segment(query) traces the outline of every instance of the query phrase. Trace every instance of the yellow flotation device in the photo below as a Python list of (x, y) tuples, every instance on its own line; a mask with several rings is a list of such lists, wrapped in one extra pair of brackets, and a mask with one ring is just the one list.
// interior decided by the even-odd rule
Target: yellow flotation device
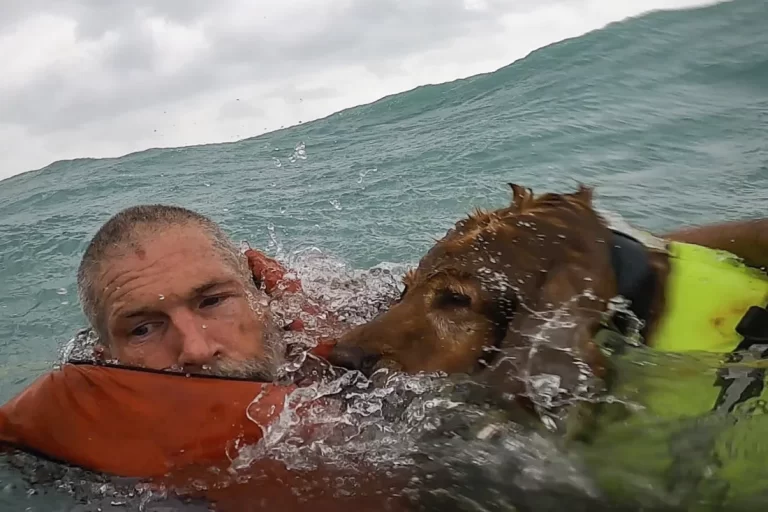
[(668, 352), (702, 351), (723, 353), (735, 350), (743, 338), (735, 329), (751, 306), (766, 306), (768, 302), (768, 275), (757, 269), (746, 266), (739, 258), (728, 252), (686, 243), (672, 242), (668, 246), (670, 269), (667, 288), (665, 310), (660, 323), (652, 339), (648, 340), (650, 346), (657, 350)]
[(768, 453), (768, 392), (767, 361), (741, 356), (745, 338), (735, 329), (751, 309), (768, 306), (768, 274), (748, 266), (731, 253), (686, 243), (670, 242), (666, 244), (670, 265), (664, 311), (659, 325), (644, 346), (624, 351), (611, 358), (615, 366), (610, 390), (611, 400), (603, 405), (593, 427), (591, 440), (579, 450), (607, 494), (620, 500), (628, 496), (638, 499), (648, 498), (650, 508), (660, 502), (693, 511), (728, 510), (758, 510), (755, 499), (764, 494), (764, 461)]
[[(751, 308), (768, 305), (768, 275), (758, 269), (748, 267), (736, 256), (729, 252), (686, 243), (668, 242), (665, 249), (669, 259), (669, 271), (665, 292), (666, 300), (660, 321), (652, 336), (645, 340), (645, 349), (667, 354), (676, 353), (729, 354), (737, 350), (744, 339), (736, 328)], [(736, 387), (728, 391), (728, 365), (732, 363), (730, 354), (724, 359), (720, 356), (720, 376), (715, 372), (703, 374), (695, 364), (688, 367), (683, 362), (676, 370), (679, 374), (676, 386), (670, 386), (669, 375), (665, 372), (646, 371), (642, 366), (622, 362), (622, 358), (613, 358), (614, 363), (622, 367), (613, 373), (612, 392), (642, 407), (642, 414), (654, 419), (692, 417), (707, 413), (724, 405), (726, 410), (731, 410), (735, 401), (743, 401), (746, 397), (733, 397)], [(605, 345), (601, 340), (610, 328), (597, 335), (598, 343)], [(685, 387), (684, 396), (679, 395)]]

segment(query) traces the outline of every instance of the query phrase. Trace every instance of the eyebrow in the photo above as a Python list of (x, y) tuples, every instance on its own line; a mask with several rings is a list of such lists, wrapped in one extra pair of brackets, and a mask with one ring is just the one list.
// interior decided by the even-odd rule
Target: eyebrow
[(225, 279), (223, 280), (214, 280), (199, 286), (193, 289), (192, 293), (196, 296), (201, 295), (214, 289), (220, 287), (229, 286), (235, 284), (235, 279)]
[(152, 311), (146, 308), (142, 308), (134, 310), (126, 314), (120, 315), (121, 318), (132, 318), (144, 316), (149, 315), (153, 312)]
[[(230, 286), (237, 282), (233, 279), (223, 279), (221, 280), (214, 280), (193, 288), (190, 297), (197, 297), (219, 287)], [(152, 309), (143, 307), (129, 311), (129, 312), (120, 315), (121, 318), (133, 318), (150, 315), (156, 313)]]

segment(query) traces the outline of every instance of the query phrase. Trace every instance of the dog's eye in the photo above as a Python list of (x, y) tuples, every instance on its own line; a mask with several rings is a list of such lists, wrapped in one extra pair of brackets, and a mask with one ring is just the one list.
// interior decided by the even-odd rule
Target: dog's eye
[(472, 302), (471, 296), (451, 290), (444, 290), (438, 293), (433, 304), (438, 308), (467, 308), (471, 306)]

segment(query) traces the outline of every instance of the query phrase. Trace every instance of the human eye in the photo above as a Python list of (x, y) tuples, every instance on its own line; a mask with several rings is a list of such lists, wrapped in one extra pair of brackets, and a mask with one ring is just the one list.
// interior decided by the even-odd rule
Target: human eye
[(137, 326), (130, 331), (130, 336), (136, 341), (140, 342), (145, 340), (149, 337), (155, 332), (158, 327), (158, 323), (152, 323), (148, 322)]
[(214, 307), (220, 304), (229, 297), (226, 295), (214, 295), (216, 296), (211, 296), (203, 298), (200, 303), (200, 308), (209, 308)]

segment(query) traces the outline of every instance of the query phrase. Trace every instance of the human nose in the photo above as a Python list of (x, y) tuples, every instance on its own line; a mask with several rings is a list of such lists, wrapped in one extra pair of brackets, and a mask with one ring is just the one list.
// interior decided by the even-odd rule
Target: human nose
[(192, 314), (179, 314), (174, 320), (175, 326), (179, 336), (179, 343), (180, 347), (178, 359), (178, 365), (182, 367), (188, 367), (193, 366), (197, 367), (209, 364), (220, 354), (220, 347), (212, 338), (206, 330), (206, 325)]

